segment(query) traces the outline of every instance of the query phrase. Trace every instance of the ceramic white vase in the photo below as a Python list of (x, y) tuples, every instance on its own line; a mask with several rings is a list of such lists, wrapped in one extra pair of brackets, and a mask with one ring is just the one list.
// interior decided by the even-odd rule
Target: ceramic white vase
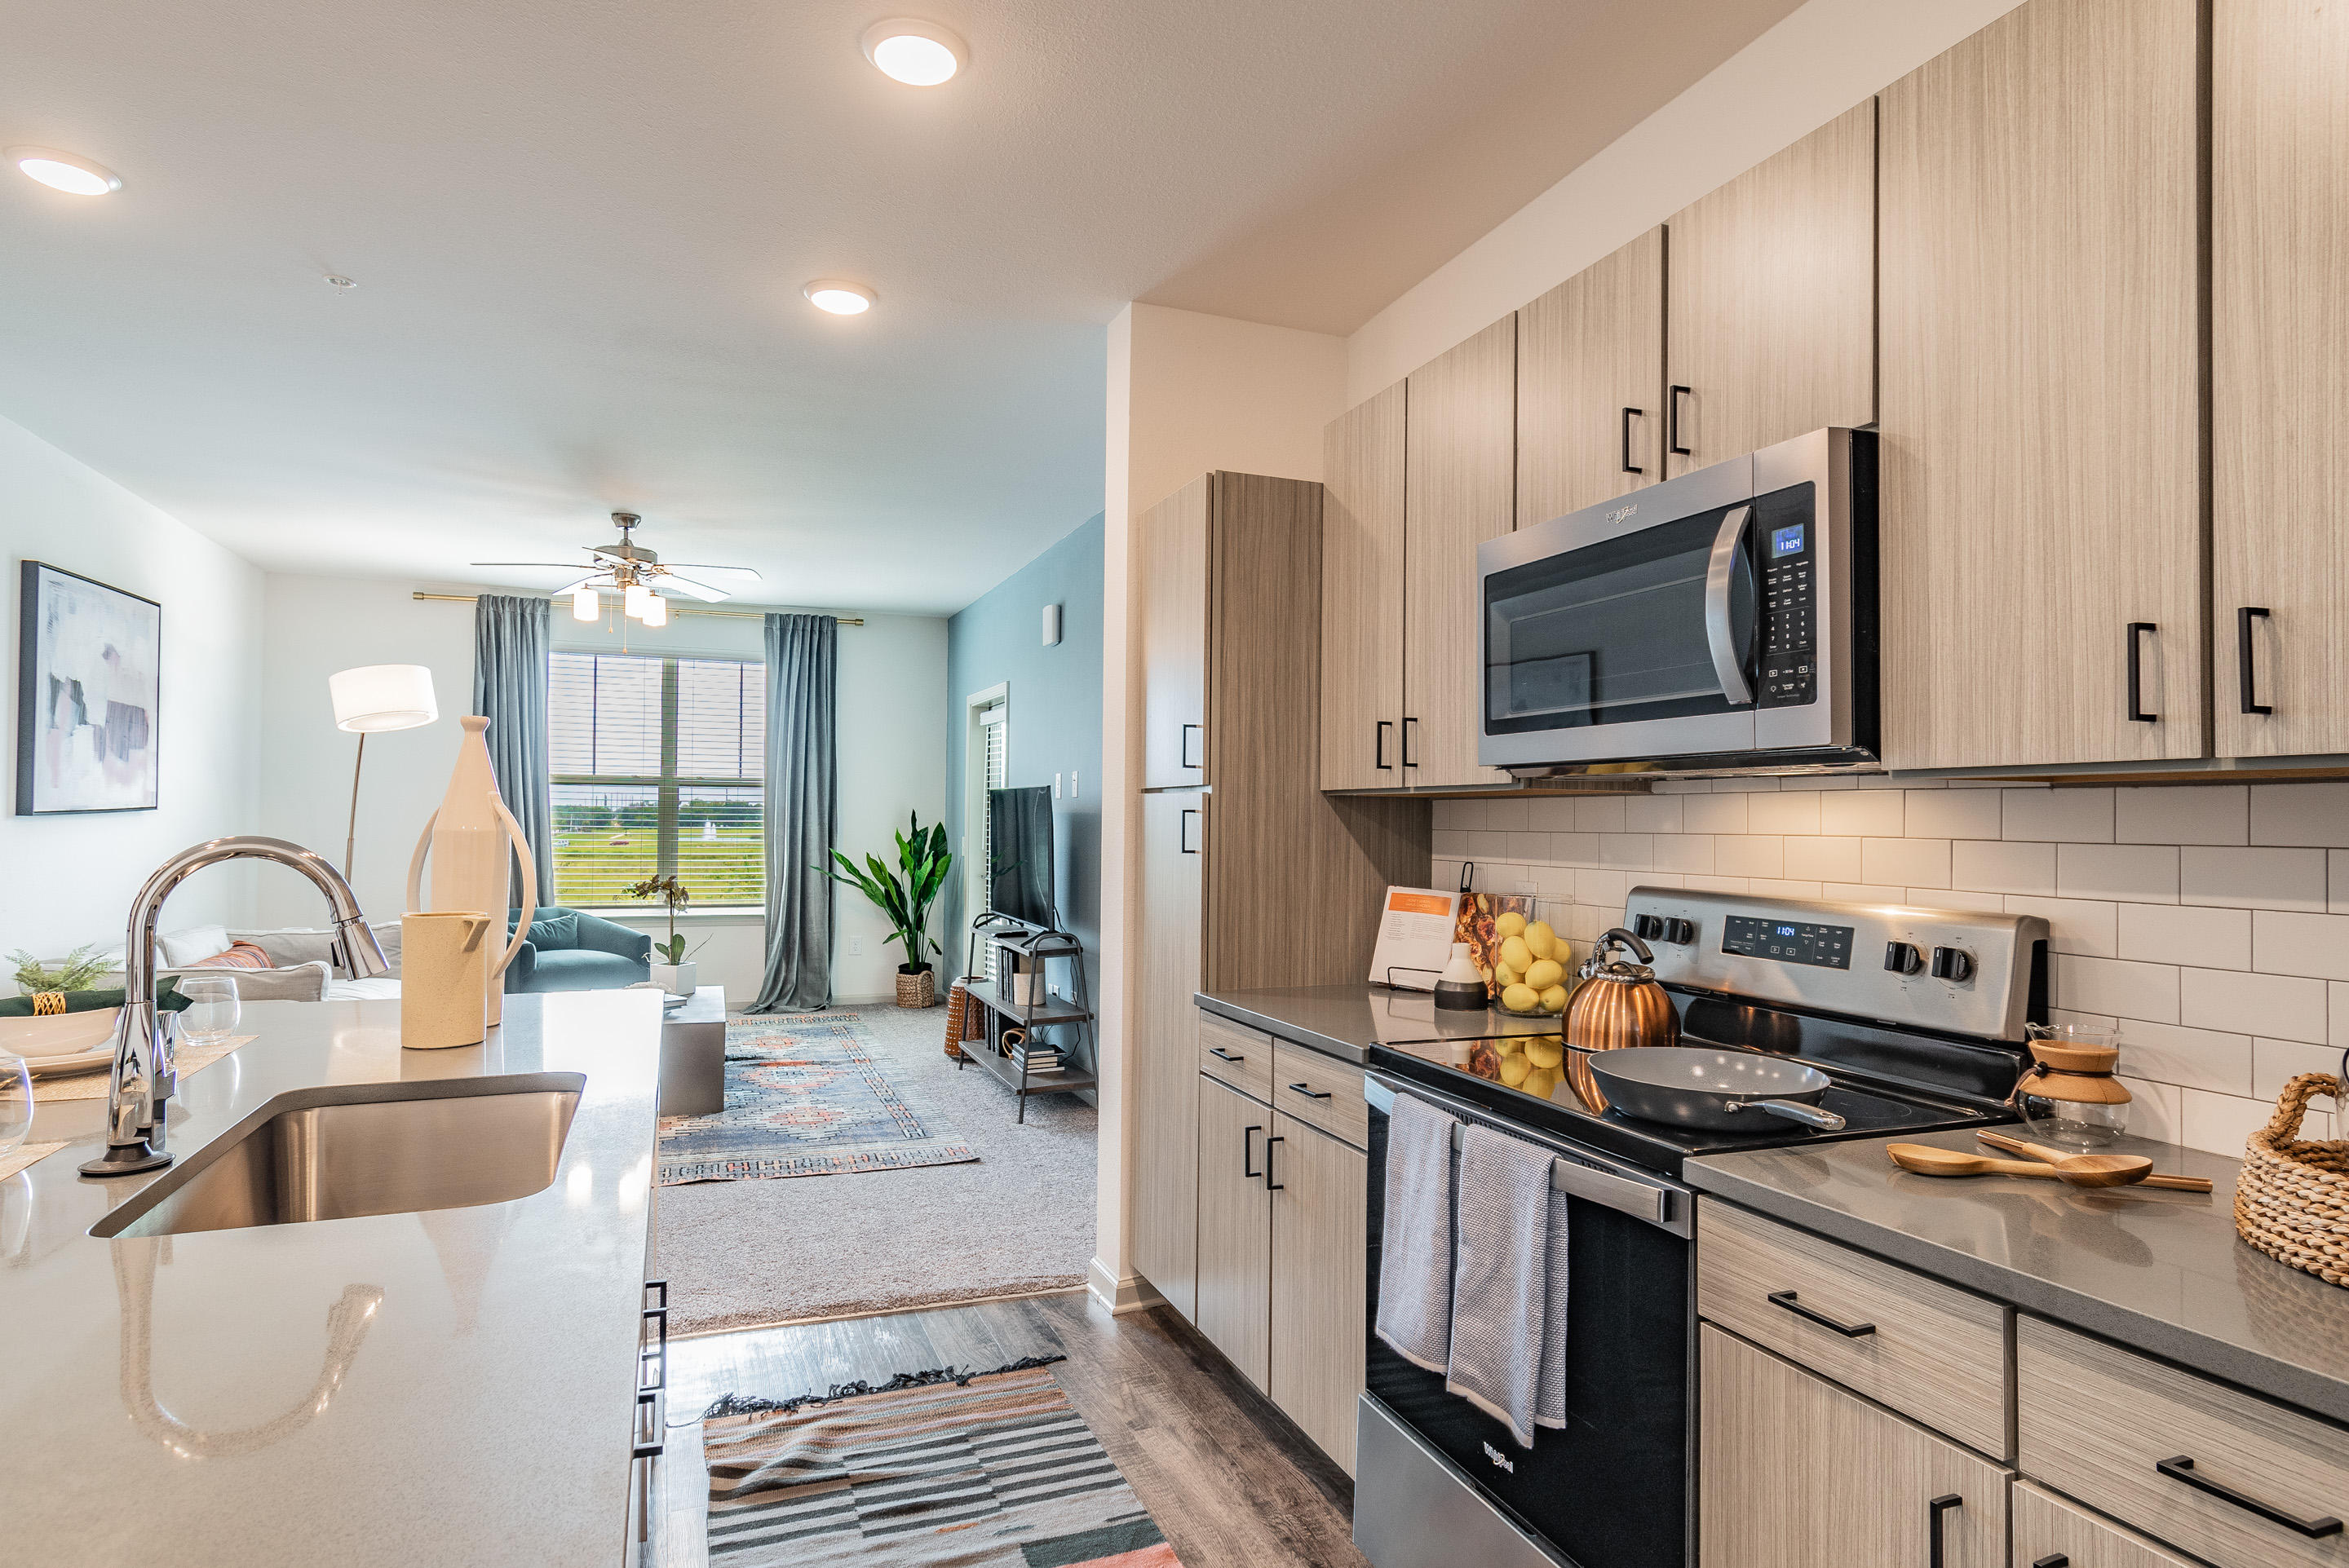
[[(502, 1021), (502, 975), (525, 939), (538, 897), (533, 849), (500, 795), (484, 737), (490, 720), (479, 715), (460, 718), (463, 735), (456, 765), (439, 809), (428, 821), (412, 857), (408, 887), (409, 907), (419, 912), (502, 912), (508, 908), (508, 853), (518, 853), (523, 885), (520, 916), (510, 942), (488, 964), (484, 978), (486, 1023), (493, 1027)], [(429, 903), (422, 896), (421, 884), (428, 852), (431, 861), (431, 896)]]
[(655, 963), (650, 965), (650, 978), (670, 995), (690, 996), (697, 988), (698, 963), (690, 961), (674, 965)]
[(487, 1035), (489, 933), (496, 917), (481, 912), (411, 912), (401, 922), (402, 972), (401, 976), (400, 1044), (406, 1049), (448, 1048), (481, 1044)]

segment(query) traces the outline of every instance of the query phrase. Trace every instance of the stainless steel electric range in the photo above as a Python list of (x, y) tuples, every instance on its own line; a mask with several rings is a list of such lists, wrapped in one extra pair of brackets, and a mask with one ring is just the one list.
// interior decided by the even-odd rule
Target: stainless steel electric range
[[(1497, 1050), (1485, 1040), (1379, 1045), (1371, 1047), (1367, 1389), (1360, 1404), (1354, 1540), (1376, 1568), (1430, 1568), (1471, 1562), (1482, 1568), (1688, 1568), (1696, 1541), (1694, 1193), (1678, 1179), (1690, 1156), (2013, 1120), (2003, 1105), (2023, 1064), (2023, 1025), (2044, 1018), (2046, 924), (2036, 917), (1773, 899), (1640, 887), (1627, 900), (1626, 924), (1648, 941), (1688, 1042), (1795, 1056), (1834, 1080), (1820, 1104), (1846, 1120), (1832, 1133), (1775, 1119), (1754, 1135), (1713, 1133), (1634, 1120), (1617, 1109), (1579, 1099), (1568, 1074), (1546, 1099), (1502, 1085)], [(1568, 1426), (1520, 1449), (1504, 1424), (1444, 1389), (1444, 1379), (1399, 1357), (1375, 1336), (1389, 1112), (1402, 1094), (1551, 1148), (1554, 1191), (1568, 1199), (1569, 1224)]]

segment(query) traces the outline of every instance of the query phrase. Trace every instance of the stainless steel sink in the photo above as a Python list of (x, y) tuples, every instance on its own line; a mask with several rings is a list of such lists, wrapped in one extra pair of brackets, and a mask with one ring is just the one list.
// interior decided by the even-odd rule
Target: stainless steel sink
[(279, 1096), (145, 1189), (91, 1229), (93, 1237), (147, 1236), (472, 1206), (518, 1200), (542, 1191), (554, 1181), (585, 1078), (576, 1073), (542, 1073), (475, 1078), (310, 1088)]

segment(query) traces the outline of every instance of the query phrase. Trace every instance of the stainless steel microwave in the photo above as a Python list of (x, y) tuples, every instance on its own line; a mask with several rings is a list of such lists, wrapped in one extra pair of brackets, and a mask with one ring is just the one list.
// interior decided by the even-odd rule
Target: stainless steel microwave
[(1479, 762), (1528, 777), (1578, 771), (1597, 765), (1647, 764), (1661, 772), (1781, 771), (1871, 769), (1878, 758), (1875, 434), (1828, 428), (1480, 544), (1483, 668)]

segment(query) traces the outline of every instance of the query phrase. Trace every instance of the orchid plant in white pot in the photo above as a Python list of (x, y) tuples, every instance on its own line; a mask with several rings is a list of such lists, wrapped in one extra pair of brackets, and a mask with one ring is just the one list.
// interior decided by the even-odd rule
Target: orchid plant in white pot
[(690, 892), (673, 873), (639, 882), (624, 890), (628, 897), (647, 900), (657, 898), (665, 904), (668, 918), (668, 935), (652, 945), (656, 956), (666, 961), (650, 964), (650, 978), (670, 995), (690, 997), (697, 988), (698, 965), (688, 961), (689, 954), (699, 947), (688, 948), (687, 938), (676, 930), (678, 913), (689, 907)]

